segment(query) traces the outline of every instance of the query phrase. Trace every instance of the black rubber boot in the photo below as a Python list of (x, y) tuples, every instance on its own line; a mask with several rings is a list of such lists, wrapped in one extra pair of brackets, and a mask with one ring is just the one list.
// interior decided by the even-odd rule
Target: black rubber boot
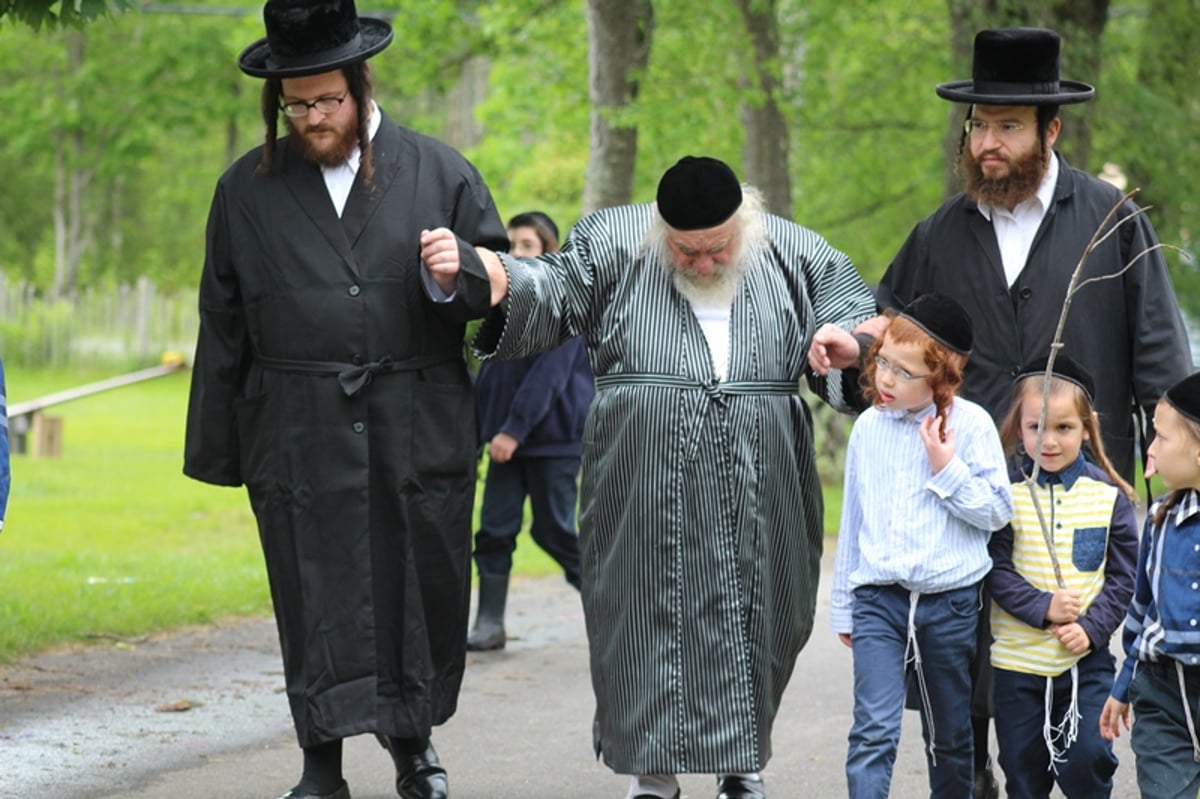
[(473, 651), (483, 651), (501, 649), (505, 646), (504, 616), (509, 580), (508, 574), (499, 575), (479, 574), (479, 590), (477, 614), (474, 626), (467, 639), (467, 649)]

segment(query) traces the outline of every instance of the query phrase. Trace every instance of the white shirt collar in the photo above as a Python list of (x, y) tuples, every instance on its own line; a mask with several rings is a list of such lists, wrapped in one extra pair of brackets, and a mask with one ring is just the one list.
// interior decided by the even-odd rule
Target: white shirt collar
[[(361, 157), (361, 149), (356, 145), (344, 164), (332, 167), (321, 167), (322, 175), (330, 196), (339, 216), (341, 216), (360, 165)], [(378, 130), (381, 120), (381, 113), (372, 99), (368, 121), (369, 137), (372, 141)]]

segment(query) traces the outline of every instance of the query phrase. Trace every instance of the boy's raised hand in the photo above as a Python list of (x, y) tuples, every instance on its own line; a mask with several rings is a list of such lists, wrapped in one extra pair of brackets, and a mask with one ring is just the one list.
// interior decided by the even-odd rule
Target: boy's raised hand
[(933, 473), (937, 474), (953, 459), (955, 452), (955, 431), (951, 429), (946, 429), (943, 436), (942, 429), (942, 417), (937, 414), (930, 414), (921, 420), (920, 435), (925, 447)]

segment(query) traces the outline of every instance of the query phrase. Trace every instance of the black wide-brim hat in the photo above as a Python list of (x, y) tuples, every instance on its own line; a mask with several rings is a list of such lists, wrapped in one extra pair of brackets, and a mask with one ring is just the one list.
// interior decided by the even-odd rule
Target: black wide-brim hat
[(970, 104), (1028, 106), (1061, 105), (1085, 102), (1095, 97), (1095, 87), (1085, 83), (1059, 79), (1060, 37), (1054, 30), (1035, 28), (1005, 28), (980, 31), (975, 37), (972, 79), (939, 84), (936, 88), (937, 94), (944, 99)]
[(239, 55), (238, 64), (242, 71), (254, 77), (275, 78), (299, 77), (332, 71), (348, 64), (365, 60), (386, 48), (391, 43), (394, 34), (390, 23), (381, 19), (357, 16), (354, 0), (268, 0), (262, 10), (267, 35), (249, 46)]

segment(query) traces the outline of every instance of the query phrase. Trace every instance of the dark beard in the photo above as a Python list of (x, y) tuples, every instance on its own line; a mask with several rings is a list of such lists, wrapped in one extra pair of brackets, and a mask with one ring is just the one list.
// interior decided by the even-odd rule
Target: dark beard
[(1018, 204), (1035, 196), (1043, 178), (1047, 161), (1044, 146), (1013, 164), (1015, 170), (1004, 178), (987, 178), (968, 147), (964, 147), (962, 157), (963, 170), (967, 195), (977, 203), (1000, 207), (1011, 210)]
[(297, 131), (293, 123), (288, 119), (289, 137), (300, 154), (304, 159), (321, 167), (337, 167), (346, 163), (354, 149), (358, 144), (357, 132), (355, 128), (345, 129), (331, 150), (318, 150), (307, 137)]

